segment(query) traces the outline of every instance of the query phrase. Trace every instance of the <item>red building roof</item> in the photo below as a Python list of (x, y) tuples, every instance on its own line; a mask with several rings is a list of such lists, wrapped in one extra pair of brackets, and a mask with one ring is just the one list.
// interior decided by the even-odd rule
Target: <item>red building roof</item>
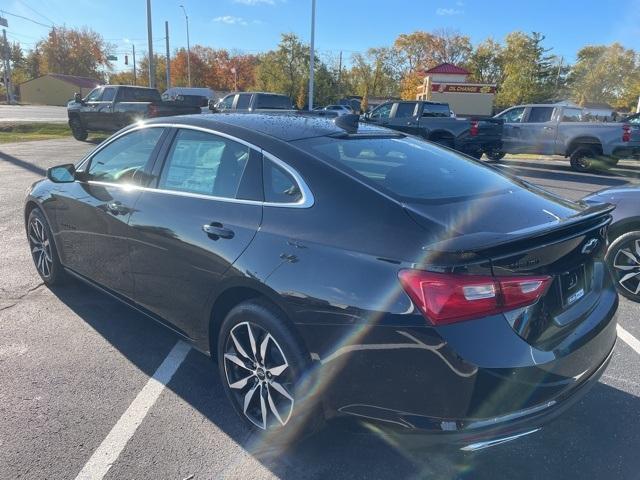
[(435, 67), (425, 71), (426, 74), (449, 74), (466, 75), (470, 75), (470, 72), (463, 68), (454, 65), (450, 63), (443, 63)]

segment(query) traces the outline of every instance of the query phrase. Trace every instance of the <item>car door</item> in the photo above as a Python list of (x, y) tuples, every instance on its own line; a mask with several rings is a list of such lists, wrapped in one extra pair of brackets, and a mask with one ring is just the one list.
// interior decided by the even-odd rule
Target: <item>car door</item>
[(129, 222), (134, 235), (131, 245), (131, 260), (135, 283), (135, 298), (137, 303), (171, 323), (188, 336), (198, 335), (192, 330), (203, 313), (203, 307), (220, 279), (249, 244), (260, 226), (262, 215), (260, 153), (243, 143), (221, 135), (181, 127), (177, 132), (165, 156), (157, 186), (142, 193)]
[(68, 184), (59, 184), (54, 195), (57, 203), (57, 224), (59, 231), (56, 237), (63, 264), (78, 273), (116, 292), (129, 297), (133, 296), (133, 279), (130, 268), (128, 246), (129, 229), (128, 221), (140, 194), (140, 187), (146, 186), (149, 180), (152, 163), (161, 142), (165, 129), (156, 127), (133, 130), (115, 138), (99, 148), (84, 162), (78, 167), (78, 180)]
[(98, 87), (90, 92), (85, 99), (79, 114), (82, 122), (85, 127), (89, 129), (93, 129), (97, 128), (98, 122), (98, 106), (102, 97), (103, 87)]
[(530, 106), (525, 116), (519, 127), (519, 151), (523, 153), (553, 154), (555, 149), (555, 141), (557, 130), (557, 124), (554, 118), (555, 107), (551, 106)]
[(96, 124), (95, 128), (112, 131), (118, 129), (116, 119), (113, 110), (113, 106), (118, 88), (111, 86), (105, 86), (103, 89), (102, 95), (100, 99), (96, 104), (95, 111), (95, 120)]
[(417, 108), (418, 102), (400, 102), (395, 104), (395, 111), (391, 117), (389, 118), (387, 126), (391, 128), (411, 134), (417, 133), (418, 120), (417, 119)]
[(502, 150), (507, 153), (519, 153), (522, 146), (521, 129), (521, 123), (526, 110), (526, 106), (518, 106), (507, 110), (496, 116), (504, 120), (503, 134), (502, 139), (503, 145)]

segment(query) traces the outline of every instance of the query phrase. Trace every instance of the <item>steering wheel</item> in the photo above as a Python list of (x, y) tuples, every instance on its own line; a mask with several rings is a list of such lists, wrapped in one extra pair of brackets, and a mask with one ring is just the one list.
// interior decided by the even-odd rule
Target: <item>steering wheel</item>
[(113, 177), (115, 181), (133, 180), (135, 173), (141, 168), (137, 166), (133, 166), (135, 167), (130, 167), (123, 170), (117, 173)]

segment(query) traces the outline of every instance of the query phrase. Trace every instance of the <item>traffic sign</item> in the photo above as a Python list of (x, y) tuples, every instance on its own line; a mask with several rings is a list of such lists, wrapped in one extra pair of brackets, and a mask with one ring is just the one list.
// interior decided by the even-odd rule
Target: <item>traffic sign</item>
[(118, 61), (118, 57), (114, 55), (108, 55), (107, 58), (108, 61)]

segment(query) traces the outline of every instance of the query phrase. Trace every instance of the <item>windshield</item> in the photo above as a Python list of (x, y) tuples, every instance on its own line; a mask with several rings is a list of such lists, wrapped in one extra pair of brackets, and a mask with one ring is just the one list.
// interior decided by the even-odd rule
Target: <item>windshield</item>
[(409, 137), (343, 138), (321, 137), (302, 140), (298, 142), (318, 157), (376, 188), (404, 201), (431, 202), (445, 199), (448, 201), (490, 195), (515, 186), (513, 181), (493, 169), (452, 151), (441, 148), (430, 143)]

